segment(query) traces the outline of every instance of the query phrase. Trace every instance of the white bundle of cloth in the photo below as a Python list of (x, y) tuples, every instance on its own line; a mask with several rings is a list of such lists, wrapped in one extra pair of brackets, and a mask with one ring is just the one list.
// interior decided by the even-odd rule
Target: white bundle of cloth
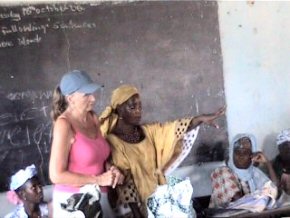
[(181, 180), (177, 179), (173, 177), (168, 177), (168, 184), (163, 185), (158, 187), (156, 191), (148, 198), (147, 202), (147, 206), (148, 218), (171, 218), (175, 217), (182, 218), (195, 218), (196, 216), (195, 212), (192, 205), (192, 197), (193, 189), (189, 179)]

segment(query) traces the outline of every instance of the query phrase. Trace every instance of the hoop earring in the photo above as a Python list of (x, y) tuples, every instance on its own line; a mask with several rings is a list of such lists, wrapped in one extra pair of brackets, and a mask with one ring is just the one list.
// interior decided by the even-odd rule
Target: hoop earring
[(118, 119), (120, 120), (124, 120), (122, 119), (124, 118), (119, 116)]

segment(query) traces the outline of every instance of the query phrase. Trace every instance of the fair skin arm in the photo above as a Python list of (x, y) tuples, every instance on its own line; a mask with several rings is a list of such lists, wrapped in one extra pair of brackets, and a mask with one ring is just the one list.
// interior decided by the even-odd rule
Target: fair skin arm
[(51, 149), (51, 153), (49, 167), (49, 172), (51, 181), (55, 184), (65, 184), (74, 186), (79, 187), (88, 184), (97, 184), (101, 186), (109, 186), (113, 185), (114, 180), (114, 176), (112, 171), (110, 170), (98, 176), (92, 175), (86, 175), (75, 173), (68, 171), (68, 159), (70, 150), (70, 146), (74, 139), (72, 130), (70, 125), (66, 119), (57, 119), (54, 126), (53, 133), (53, 140)]
[(124, 176), (117, 167), (113, 165), (108, 162), (106, 164), (106, 170), (112, 171), (112, 172), (114, 175), (114, 179), (112, 187), (115, 188), (117, 184), (120, 185), (122, 185), (125, 177)]
[(274, 184), (278, 184), (278, 179), (271, 163), (265, 156), (262, 152), (258, 152), (254, 154), (252, 158), (252, 161), (254, 165), (257, 164), (265, 164), (266, 168), (267, 167), (269, 174), (270, 178), (273, 182)]
[[(122, 185), (125, 177), (124, 176), (118, 168), (107, 161), (105, 165), (106, 172), (107, 171), (112, 171), (113, 175), (114, 175), (114, 179), (112, 187), (115, 188), (117, 184), (120, 185)], [(95, 123), (99, 130), (99, 122), (98, 118), (96, 114), (93, 114)]]

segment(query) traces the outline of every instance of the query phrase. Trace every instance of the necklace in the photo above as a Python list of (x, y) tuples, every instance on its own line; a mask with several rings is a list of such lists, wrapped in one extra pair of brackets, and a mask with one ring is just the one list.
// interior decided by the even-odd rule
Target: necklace
[(136, 126), (131, 133), (126, 133), (122, 131), (120, 131), (117, 135), (123, 140), (130, 143), (137, 143), (143, 140), (144, 139), (144, 135), (141, 129)]

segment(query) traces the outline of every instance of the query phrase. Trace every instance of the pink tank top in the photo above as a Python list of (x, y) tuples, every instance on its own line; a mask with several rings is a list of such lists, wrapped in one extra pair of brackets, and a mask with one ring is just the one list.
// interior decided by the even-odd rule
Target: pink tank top
[[(108, 144), (104, 138), (100, 135), (95, 139), (90, 138), (80, 132), (76, 132), (75, 136), (75, 140), (71, 147), (69, 157), (68, 170), (72, 172), (87, 175), (98, 175), (102, 174), (105, 170), (105, 162), (110, 154), (110, 148)], [(79, 191), (79, 188), (67, 185), (62, 185), (58, 184), (54, 186), (56, 190), (66, 192), (71, 192), (75, 193)], [(102, 192), (107, 192), (107, 187), (100, 187)]]

